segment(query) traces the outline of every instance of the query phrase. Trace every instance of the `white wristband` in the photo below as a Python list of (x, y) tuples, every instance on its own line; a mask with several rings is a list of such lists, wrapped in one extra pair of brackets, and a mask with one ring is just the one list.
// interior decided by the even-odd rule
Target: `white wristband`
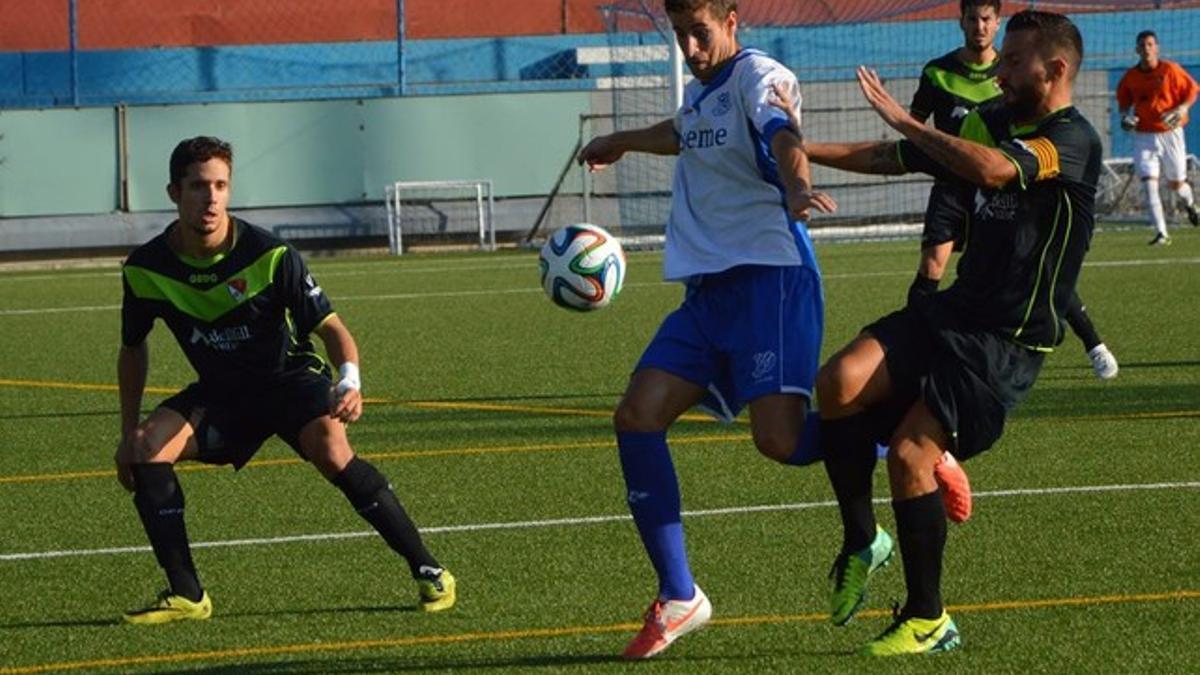
[(340, 378), (336, 385), (336, 390), (339, 395), (343, 394), (347, 391), (352, 389), (357, 391), (361, 391), (361, 380), (359, 366), (353, 362), (345, 362), (339, 368), (339, 372)]

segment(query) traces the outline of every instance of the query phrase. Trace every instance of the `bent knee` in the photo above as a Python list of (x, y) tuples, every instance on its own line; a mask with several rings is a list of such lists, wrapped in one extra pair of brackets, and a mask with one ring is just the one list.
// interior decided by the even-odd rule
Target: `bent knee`
[(323, 418), (304, 428), (301, 433), (300, 442), (303, 456), (325, 477), (332, 478), (341, 472), (354, 459), (354, 453), (343, 430), (338, 427), (339, 423)]
[(641, 406), (632, 403), (627, 400), (623, 400), (613, 413), (613, 424), (616, 431), (621, 432), (654, 432), (665, 431), (669, 423), (665, 423), (653, 411)]
[(938, 457), (938, 453), (933, 453), (912, 440), (901, 436), (893, 436), (890, 442), (887, 458), (890, 473), (898, 472), (903, 475), (914, 476), (932, 472)]
[(782, 434), (774, 434), (761, 436), (756, 433), (754, 439), (755, 446), (759, 453), (768, 458), (780, 463), (787, 463), (795, 451), (797, 441)]
[(151, 422), (143, 421), (135, 430), (129, 440), (133, 455), (130, 459), (131, 464), (170, 461), (165, 451), (167, 445), (162, 436)]
[(855, 401), (856, 395), (855, 390), (850, 387), (851, 374), (843, 362), (839, 360), (834, 360), (823, 365), (818, 372), (816, 379), (816, 390), (820, 408), (824, 414), (835, 414), (851, 406)]

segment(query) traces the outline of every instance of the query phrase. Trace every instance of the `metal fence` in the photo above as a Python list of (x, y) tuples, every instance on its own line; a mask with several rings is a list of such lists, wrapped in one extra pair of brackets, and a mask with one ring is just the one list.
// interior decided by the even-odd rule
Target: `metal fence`
[(496, 3), (479, 0), (358, 0), (336, 4), (323, 0), (227, 0), (218, 4), (193, 0), (22, 0), (20, 11), (8, 7), (0, 15), (0, 108), (106, 106), (119, 104), (364, 98), (414, 94), (587, 88), (588, 71), (575, 58), (575, 48), (604, 42), (595, 0), (524, 0), (520, 3)]

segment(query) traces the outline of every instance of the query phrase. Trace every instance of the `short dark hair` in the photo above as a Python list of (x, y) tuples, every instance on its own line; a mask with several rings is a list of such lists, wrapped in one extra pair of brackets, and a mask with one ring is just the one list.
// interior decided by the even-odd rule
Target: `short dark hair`
[(737, 0), (664, 0), (664, 9), (669, 14), (684, 12), (693, 12), (705, 7), (709, 8), (714, 16), (720, 18), (727, 17), (729, 13), (737, 10)]
[(972, 8), (983, 7), (992, 7), (998, 17), (1001, 13), (1001, 0), (960, 0), (960, 16), (965, 16), (968, 10)]
[(1158, 40), (1156, 32), (1152, 30), (1143, 30), (1137, 34), (1136, 38), (1135, 43), (1140, 45), (1143, 39), (1153, 37), (1156, 41)]
[(1070, 66), (1070, 73), (1073, 78), (1082, 63), (1084, 52), (1082, 37), (1078, 29), (1072, 21), (1064, 15), (1056, 13), (1036, 10), (1025, 10), (1012, 15), (1005, 28), (1008, 33), (1027, 30), (1037, 31), (1037, 44), (1044, 54), (1049, 50), (1055, 52), (1065, 52)]
[(230, 144), (217, 138), (209, 136), (199, 136), (183, 140), (175, 147), (171, 155), (169, 168), (171, 185), (177, 185), (186, 173), (189, 166), (195, 163), (202, 163), (214, 158), (223, 160), (229, 167), (232, 172), (233, 165), (233, 151)]

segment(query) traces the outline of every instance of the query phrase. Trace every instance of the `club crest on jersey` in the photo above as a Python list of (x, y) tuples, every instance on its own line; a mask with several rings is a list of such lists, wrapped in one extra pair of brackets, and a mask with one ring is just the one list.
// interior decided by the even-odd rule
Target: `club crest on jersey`
[(717, 96), (717, 101), (716, 105), (712, 110), (712, 117), (718, 117), (723, 116), (730, 112), (732, 108), (732, 101), (730, 92), (726, 91), (721, 93)]
[(245, 279), (239, 278), (229, 280), (226, 284), (227, 289), (230, 295), (234, 300), (239, 302), (244, 299), (247, 286)]

